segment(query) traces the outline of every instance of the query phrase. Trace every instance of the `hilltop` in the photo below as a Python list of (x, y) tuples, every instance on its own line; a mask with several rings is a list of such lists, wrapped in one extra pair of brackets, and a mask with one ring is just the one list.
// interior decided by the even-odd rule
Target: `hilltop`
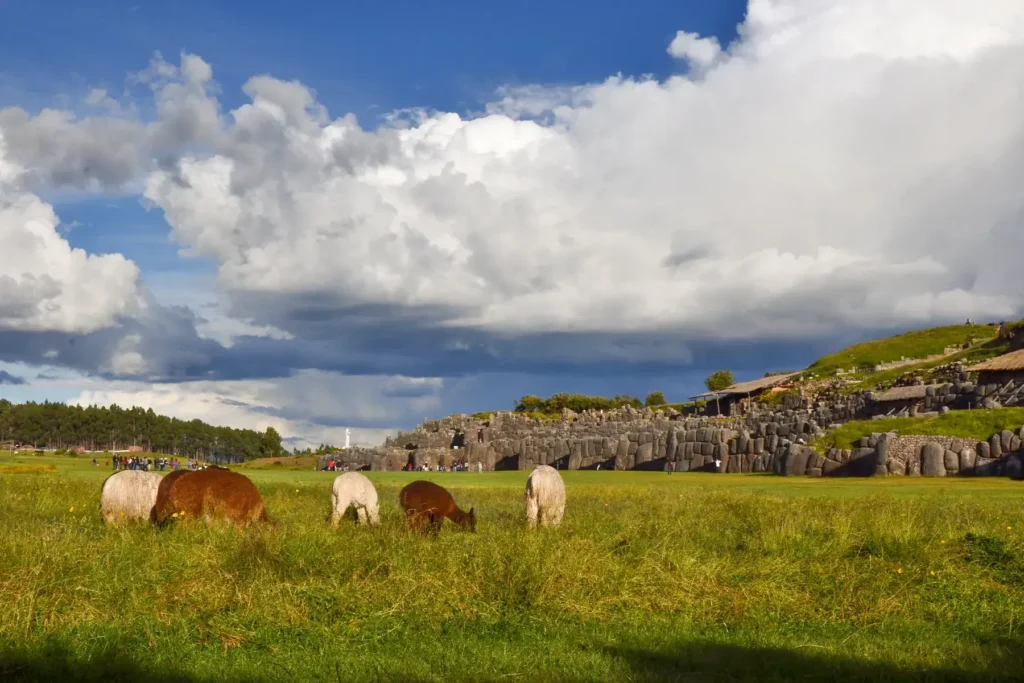
[(1000, 326), (995, 324), (945, 326), (912, 331), (882, 339), (857, 343), (838, 352), (826, 355), (814, 362), (800, 375), (800, 379), (841, 378), (844, 390), (884, 389), (913, 378), (925, 381), (941, 373), (944, 368), (957, 364), (968, 366), (1007, 352), (1020, 341), (1022, 324), (1015, 323), (1006, 326), (1004, 334), (1010, 337), (998, 338)]
[(842, 370), (868, 372), (877, 367), (905, 360), (934, 360), (963, 351), (965, 346), (972, 348), (983, 346), (996, 339), (998, 328), (992, 325), (954, 325), (911, 331), (887, 338), (857, 343), (838, 352), (826, 355), (812, 363), (806, 370), (821, 375), (830, 375)]
[[(1009, 338), (999, 338), (1000, 325), (995, 323), (942, 326), (911, 331), (880, 339), (860, 342), (821, 357), (793, 376), (788, 383), (792, 388), (813, 395), (826, 391), (853, 393), (870, 390), (883, 390), (898, 385), (942, 380), (954, 367), (971, 365), (1007, 352), (1024, 344), (1024, 321), (1006, 325), (1005, 333)], [(608, 410), (628, 405), (636, 408), (649, 407), (655, 410), (673, 410), (684, 414), (696, 412), (706, 401), (674, 402), (650, 399), (661, 396), (661, 392), (653, 392), (644, 400), (621, 393), (613, 398), (563, 393), (555, 394), (547, 399), (528, 394), (515, 403), (513, 410), (543, 420), (559, 419), (564, 409), (580, 412), (587, 410)], [(484, 420), (498, 411), (476, 412), (473, 417)]]

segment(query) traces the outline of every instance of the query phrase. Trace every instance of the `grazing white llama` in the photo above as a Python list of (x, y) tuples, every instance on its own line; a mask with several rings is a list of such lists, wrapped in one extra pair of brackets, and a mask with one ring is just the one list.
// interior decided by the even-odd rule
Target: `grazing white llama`
[(536, 467), (527, 480), (525, 494), (526, 511), (529, 528), (535, 528), (539, 522), (543, 526), (551, 525), (555, 526), (560, 524), (565, 511), (566, 499), (565, 488), (562, 478), (556, 469), (547, 465), (541, 465)]
[(332, 489), (332, 509), (331, 522), (334, 527), (338, 526), (344, 514), (350, 506), (355, 506), (359, 524), (375, 525), (380, 523), (377, 491), (368, 478), (358, 472), (350, 471), (335, 478)]
[(156, 501), (157, 493), (162, 477), (159, 473), (134, 470), (125, 470), (113, 474), (104, 481), (101, 490), (101, 512), (104, 523), (113, 524), (133, 520), (149, 521), (151, 512)]

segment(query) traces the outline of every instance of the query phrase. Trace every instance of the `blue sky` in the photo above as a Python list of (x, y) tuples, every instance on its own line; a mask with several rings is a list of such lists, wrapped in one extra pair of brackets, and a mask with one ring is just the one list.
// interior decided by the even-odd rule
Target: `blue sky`
[[(1018, 74), (1024, 33), (1014, 1), (995, 0), (971, 10), (919, 0), (748, 0), (705, 2), (416, 3), (36, 2), (1, 0), (0, 5), (0, 234), (8, 248), (0, 256), (0, 394), (11, 398), (134, 403), (168, 414), (242, 426), (275, 426), (294, 442), (336, 440), (347, 425), (367, 444), (391, 430), (452, 412), (507, 408), (524, 393), (663, 393), (677, 401), (701, 391), (704, 376), (727, 367), (741, 380), (798, 367), (853, 341), (939, 323), (1020, 317), (1021, 293), (1003, 276), (1024, 244), (1019, 193), (1009, 182), (1024, 166), (1019, 131), (1024, 99), (1003, 85)], [(387, 116), (411, 108), (424, 116), (398, 127)], [(62, 223), (56, 230), (45, 215), (51, 206)]]
[(189, 0), (174, 3), (137, 1), (79, 3), (7, 0), (0, 7), (0, 54), (7, 82), (23, 107), (25, 101), (45, 103), (95, 87), (120, 90), (127, 71), (142, 68), (155, 50), (170, 59), (183, 50), (197, 54), (215, 65), (228, 108), (242, 101), (240, 85), (253, 74), (270, 73), (284, 80), (297, 79), (316, 88), (322, 101), (333, 113), (352, 112), (368, 119), (379, 112), (415, 106), (457, 111), (478, 106), (497, 86), (527, 83), (576, 83), (600, 80), (616, 73), (665, 75), (672, 65), (664, 50), (680, 27), (729, 42), (743, 18), (746, 3), (741, 0), (638, 1), (627, 6), (615, 1), (483, 3), (464, 0), (430, 3), (401, 0), (387, 3), (345, 2), (308, 2), (297, 13), (295, 4), (261, 0), (244, 3)]

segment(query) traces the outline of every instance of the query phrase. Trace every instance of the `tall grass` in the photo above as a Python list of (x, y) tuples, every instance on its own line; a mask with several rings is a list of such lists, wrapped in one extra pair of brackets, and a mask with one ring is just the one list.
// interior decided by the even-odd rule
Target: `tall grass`
[(99, 472), (74, 473), (0, 476), (0, 680), (275, 680), (550, 681), (790, 679), (849, 680), (866, 677), (910, 680), (922, 674), (976, 680), (1024, 678), (1024, 534), (1024, 489), (1006, 481), (973, 481), (938, 487), (932, 482), (859, 482), (843, 489), (822, 481), (792, 482), (752, 476), (566, 472), (569, 501), (564, 526), (530, 533), (525, 527), (521, 492), (526, 473), (434, 475), (449, 486), (460, 504), (478, 510), (478, 534), (446, 530), (435, 540), (406, 533), (396, 501), (399, 488), (411, 474), (373, 473), (383, 503), (381, 528), (327, 527), (330, 476), (312, 472), (251, 472), (279, 529), (243, 532), (185, 523), (160, 532), (144, 525), (105, 529), (98, 516)]

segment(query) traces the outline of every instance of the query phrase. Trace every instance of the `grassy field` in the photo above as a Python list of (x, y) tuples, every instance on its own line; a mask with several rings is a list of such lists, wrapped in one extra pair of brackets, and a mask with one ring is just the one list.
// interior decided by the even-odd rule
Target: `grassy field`
[[(1024, 674), (1024, 485), (1004, 480), (879, 479), (839, 481), (747, 475), (564, 472), (570, 502), (562, 528), (528, 533), (521, 499), (526, 473), (370, 473), (381, 495), (383, 525), (375, 529), (326, 526), (332, 473), (265, 468), (245, 471), (257, 484), (279, 529), (241, 532), (184, 524), (160, 532), (145, 525), (105, 529), (98, 516), (99, 485), (109, 472), (82, 459), (0, 456), (0, 466), (38, 466), (34, 472), (0, 473), (0, 680), (331, 681), (964, 680), (1022, 680)], [(404, 530), (396, 500), (399, 487), (420, 476), (441, 482), (479, 516), (477, 535), (445, 530), (437, 540), (413, 537)]]

